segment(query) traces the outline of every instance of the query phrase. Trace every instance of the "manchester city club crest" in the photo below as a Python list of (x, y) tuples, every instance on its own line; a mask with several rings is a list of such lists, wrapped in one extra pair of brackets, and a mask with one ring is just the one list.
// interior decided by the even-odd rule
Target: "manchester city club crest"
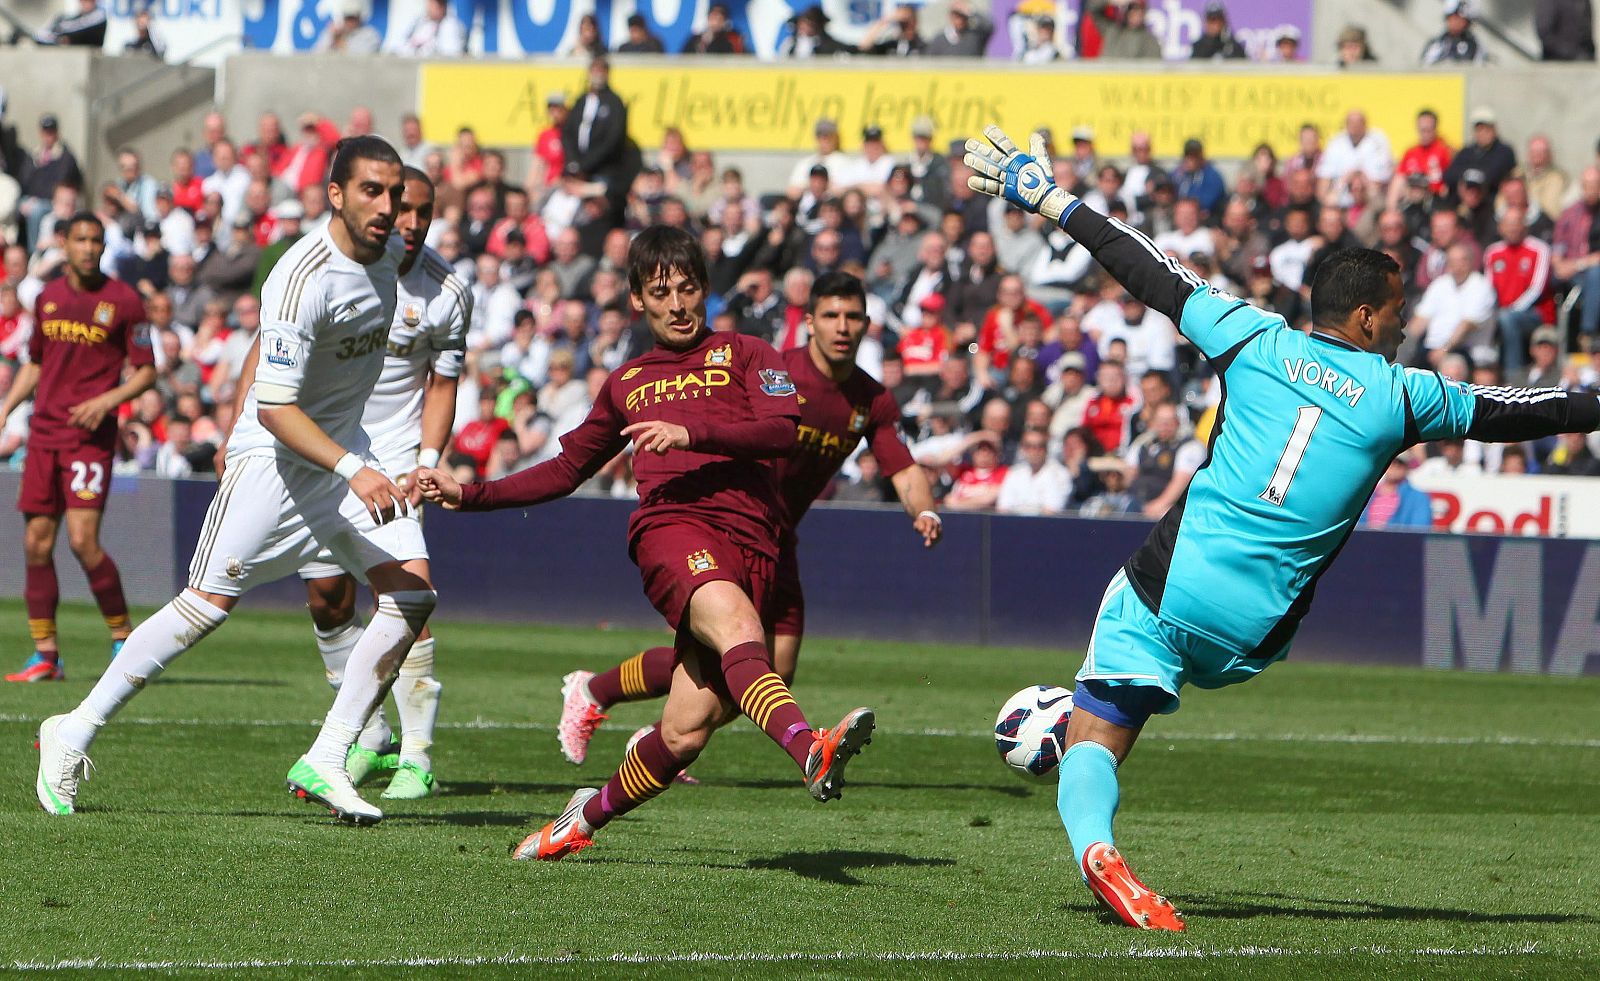
[(868, 422), (868, 413), (866, 409), (862, 407), (854, 407), (849, 422), (849, 428), (850, 432), (858, 434), (865, 432)]
[(732, 345), (723, 345), (712, 349), (707, 352), (704, 363), (704, 367), (725, 367), (732, 364), (733, 357)]
[(412, 301), (407, 301), (403, 306), (401, 312), (402, 321), (406, 326), (414, 328), (421, 323), (423, 312), (422, 304)]
[(94, 322), (99, 326), (109, 328), (115, 319), (115, 305), (106, 301), (97, 304), (93, 317)]
[(702, 549), (691, 553), (687, 556), (687, 565), (692, 574), (696, 575), (717, 569), (718, 565), (709, 550)]

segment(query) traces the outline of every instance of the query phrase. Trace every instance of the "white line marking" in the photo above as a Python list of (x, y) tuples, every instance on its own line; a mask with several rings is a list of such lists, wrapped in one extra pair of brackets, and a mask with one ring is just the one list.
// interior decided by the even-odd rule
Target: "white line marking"
[[(1416, 736), (1354, 733), (1315, 733), (1165, 732), (1153, 731), (1145, 737), (1145, 742), (1265, 742), (1362, 745), (1503, 746), (1600, 749), (1600, 739), (1558, 739), (1516, 736)], [(321, 719), (287, 720), (271, 719), (174, 718), (118, 717), (111, 725), (271, 728), (302, 728), (320, 726)], [(558, 727), (554, 723), (479, 719), (436, 723), (438, 729), (457, 730), (554, 732)], [(876, 733), (896, 736), (952, 738), (987, 738), (993, 736), (989, 730), (961, 730), (942, 728), (888, 728), (879, 726)], [(0, 713), (0, 723), (36, 723), (43, 720), (34, 716)], [(735, 730), (754, 731), (753, 727), (743, 720), (732, 725)]]
[(749, 953), (618, 954), (598, 957), (571, 957), (507, 954), (499, 956), (374, 959), (195, 961), (170, 960), (120, 962), (91, 958), (12, 962), (8, 969), (20, 971), (97, 970), (131, 971), (369, 968), (574, 965), (599, 964), (655, 965), (704, 963), (807, 964), (847, 963), (857, 961), (882, 962), (1051, 960), (1084, 961), (1131, 959), (1225, 959), (1244, 958), (1362, 956), (1382, 958), (1401, 957), (1507, 957), (1539, 954), (1537, 942), (1504, 946), (1400, 948), (1385, 946), (1365, 946), (1337, 949), (1242, 946), (1210, 950), (1194, 947), (1108, 949), (1099, 951), (1031, 950), (1008, 952), (910, 951), (899, 952)]

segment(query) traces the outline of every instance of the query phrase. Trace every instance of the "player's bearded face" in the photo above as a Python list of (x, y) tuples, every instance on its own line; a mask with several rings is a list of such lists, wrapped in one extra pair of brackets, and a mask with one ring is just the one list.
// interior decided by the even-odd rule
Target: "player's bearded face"
[(678, 270), (663, 270), (645, 281), (642, 293), (629, 295), (636, 312), (642, 313), (657, 343), (668, 348), (683, 349), (691, 346), (698, 341), (705, 325), (705, 286), (686, 273)]
[(399, 164), (379, 160), (362, 159), (355, 161), (350, 178), (345, 184), (329, 184), (329, 198), (352, 241), (361, 251), (380, 252), (394, 227), (404, 188)]
[(827, 363), (835, 365), (853, 364), (868, 325), (863, 305), (858, 298), (830, 296), (818, 299), (813, 312), (809, 315), (813, 347)]

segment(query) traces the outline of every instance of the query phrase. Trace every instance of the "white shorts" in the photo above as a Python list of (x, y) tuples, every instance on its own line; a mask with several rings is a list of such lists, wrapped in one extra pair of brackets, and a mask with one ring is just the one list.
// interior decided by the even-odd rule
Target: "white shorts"
[(380, 539), (380, 528), (343, 478), (333, 473), (264, 456), (250, 456), (230, 463), (208, 510), (189, 572), (189, 585), (197, 590), (237, 597), (255, 585), (287, 577), (325, 549), (340, 566), (362, 572), (397, 559)]
[[(376, 528), (371, 539), (398, 561), (428, 560), (429, 556), (422, 526), (422, 512), (418, 509), (396, 517), (393, 521)], [(325, 548), (299, 569), (299, 577), (306, 581), (339, 577), (349, 573), (359, 579), (364, 578), (364, 570), (354, 570), (340, 564), (331, 549)], [(415, 468), (416, 452), (415, 446), (397, 452), (390, 452), (379, 456), (381, 471), (397, 482)], [(374, 445), (375, 452), (380, 448)]]

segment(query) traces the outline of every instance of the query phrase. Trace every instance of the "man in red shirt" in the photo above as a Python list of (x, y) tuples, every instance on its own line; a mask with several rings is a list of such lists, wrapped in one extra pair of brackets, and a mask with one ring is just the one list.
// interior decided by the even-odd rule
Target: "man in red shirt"
[(1016, 275), (1007, 275), (1000, 280), (997, 290), (997, 303), (987, 311), (981, 326), (978, 341), (978, 350), (974, 358), (974, 377), (984, 388), (995, 388), (1008, 370), (1011, 352), (1017, 346), (1017, 332), (1023, 320), (1031, 313), (1041, 324), (1050, 322), (1051, 317), (1047, 309), (1027, 296), (1022, 278)]
[(944, 322), (947, 301), (941, 293), (932, 293), (922, 299), (919, 305), (922, 315), (920, 322), (902, 335), (898, 348), (907, 377), (925, 377), (937, 375), (943, 362), (950, 356), (950, 333)]
[(1418, 142), (1402, 155), (1390, 184), (1389, 207), (1395, 207), (1404, 195), (1407, 179), (1414, 174), (1424, 175), (1428, 179), (1430, 192), (1437, 197), (1445, 191), (1443, 176), (1452, 159), (1452, 151), (1446, 142), (1437, 136), (1437, 115), (1431, 110), (1425, 109), (1418, 113), (1416, 120)]
[[(784, 516), (773, 601), (765, 616), (768, 641), (776, 671), (786, 683), (793, 683), (804, 626), (804, 599), (798, 566), (797, 525), (864, 439), (912, 521), (913, 529), (930, 548), (942, 538), (942, 526), (925, 473), (916, 466), (899, 433), (900, 406), (893, 395), (856, 365), (856, 356), (868, 328), (862, 280), (845, 273), (830, 273), (816, 280), (807, 321), (808, 344), (781, 355), (800, 397), (800, 422), (795, 447), (776, 464)], [(677, 654), (672, 646), (651, 648), (600, 674), (579, 670), (563, 678), (563, 709), (557, 735), (564, 755), (573, 764), (583, 764), (590, 739), (612, 705), (667, 696)]]
[(1120, 363), (1115, 361), (1103, 361), (1097, 369), (1096, 378), (1098, 393), (1085, 408), (1084, 423), (1094, 435), (1105, 453), (1117, 453), (1127, 441), (1130, 419), (1138, 407), (1136, 401), (1127, 391), (1125, 367)]
[(564, 92), (553, 89), (547, 96), (547, 112), (550, 124), (537, 135), (533, 147), (534, 166), (543, 170), (542, 177), (536, 181), (538, 175), (530, 174), (529, 186), (553, 186), (564, 174), (565, 156), (561, 134), (567, 118), (568, 108)]
[(1555, 322), (1553, 299), (1550, 294), (1551, 247), (1541, 240), (1527, 235), (1525, 210), (1513, 207), (1500, 217), (1498, 228), (1501, 239), (1484, 251), (1484, 268), (1496, 292), (1503, 365), (1508, 376), (1525, 369), (1528, 353), (1528, 337), (1537, 327)]
[[(21, 671), (7, 676), (8, 681), (60, 680), (64, 675), (55, 633), (59, 587), (53, 563), (54, 547), (65, 512), (70, 547), (78, 559), (113, 638), (113, 658), (132, 629), (117, 567), (100, 545), (99, 534), (117, 435), (116, 409), (153, 386), (157, 376), (146, 314), (138, 293), (125, 283), (106, 278), (99, 269), (106, 238), (99, 218), (82, 211), (69, 218), (66, 228), (67, 274), (45, 285), (36, 302), (33, 332), (28, 341), (28, 357), (0, 408), (0, 426), (21, 401), (35, 397), (18, 508), (25, 516), (25, 597), (35, 652)], [(134, 368), (126, 382), (122, 381), (124, 360)]]
[(794, 447), (800, 410), (793, 380), (769, 344), (743, 335), (710, 332), (706, 323), (707, 260), (695, 237), (681, 229), (653, 225), (629, 246), (630, 302), (648, 323), (657, 348), (626, 363), (608, 378), (586, 420), (562, 438), (558, 457), (500, 480), (462, 486), (442, 470), (419, 470), (419, 486), (428, 500), (469, 511), (529, 506), (568, 495), (631, 443), (640, 504), (629, 523), (630, 552), (640, 570), (646, 595), (677, 633), (685, 654), (678, 662), (660, 726), (628, 749), (621, 767), (602, 790), (579, 789), (560, 816), (517, 846), (516, 859), (556, 860), (592, 844), (593, 832), (662, 792), (700, 752), (722, 719), (739, 709), (794, 759), (813, 798), (824, 802), (840, 795), (845, 764), (869, 740), (875, 721), (871, 709), (855, 708), (830, 730), (813, 730), (783, 680), (775, 673), (759, 613), (770, 601), (784, 510), (770, 462)]

